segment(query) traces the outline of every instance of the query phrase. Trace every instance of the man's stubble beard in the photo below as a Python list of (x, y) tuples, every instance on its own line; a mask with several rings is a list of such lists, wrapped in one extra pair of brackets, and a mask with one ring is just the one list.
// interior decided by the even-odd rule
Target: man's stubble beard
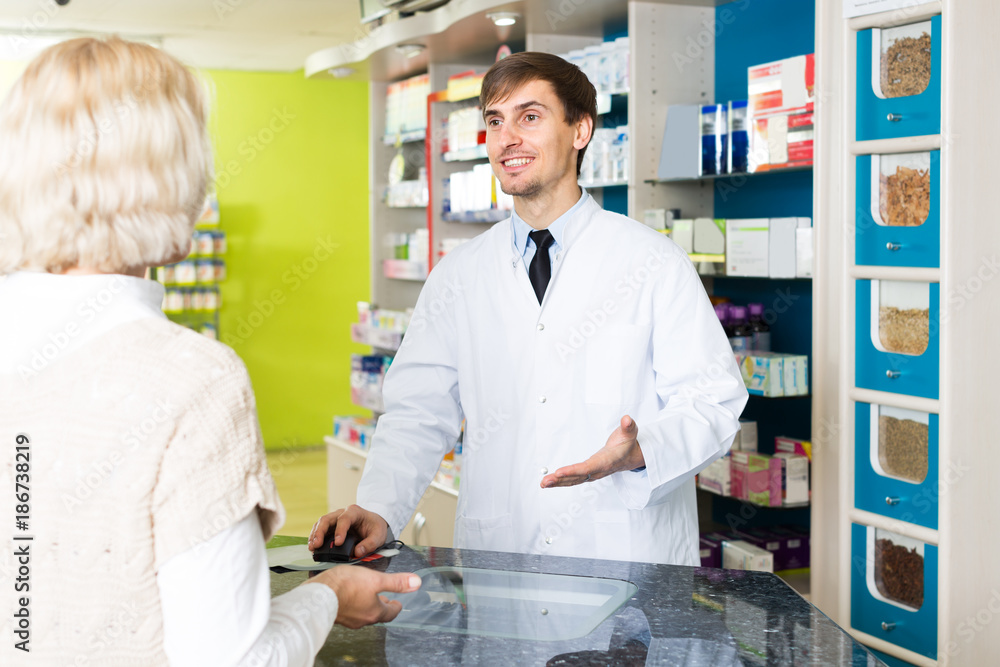
[(519, 197), (523, 199), (532, 199), (539, 195), (543, 188), (541, 183), (537, 178), (522, 184), (510, 186), (510, 190), (501, 187), (502, 191), (509, 196)]

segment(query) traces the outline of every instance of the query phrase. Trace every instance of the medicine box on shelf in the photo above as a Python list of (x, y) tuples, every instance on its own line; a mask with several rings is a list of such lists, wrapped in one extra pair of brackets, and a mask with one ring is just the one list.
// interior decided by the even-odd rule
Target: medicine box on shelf
[(813, 276), (814, 258), (815, 252), (813, 227), (800, 227), (795, 230), (796, 240), (796, 278), (810, 278)]
[(727, 451), (726, 455), (712, 462), (698, 474), (698, 487), (716, 494), (726, 496), (732, 496), (731, 483), (731, 455)]
[(697, 218), (693, 222), (693, 252), (699, 254), (724, 254), (726, 250), (726, 223), (725, 219)]
[(758, 219), (730, 219), (726, 221), (726, 275), (757, 277), (769, 277), (769, 218)]
[(740, 428), (735, 437), (731, 449), (737, 451), (758, 452), (758, 426), (756, 421), (739, 419)]
[(852, 524), (851, 611), (850, 627), (932, 659), (937, 658), (938, 556), (936, 547), (902, 535), (870, 526)]
[(913, 281), (857, 280), (856, 284), (855, 385), (862, 388), (936, 399), (939, 394), (939, 334), (940, 312), (939, 284)]
[(794, 438), (786, 436), (776, 436), (774, 443), (775, 453), (789, 453), (804, 456), (811, 461), (812, 459), (812, 445), (811, 441)]
[(690, 219), (675, 219), (671, 231), (671, 239), (683, 250), (689, 254), (694, 253), (694, 220)]
[(747, 119), (748, 141), (748, 171), (753, 172), (809, 166), (813, 164), (814, 152), (815, 59), (813, 53), (748, 67), (748, 110)]
[(805, 54), (749, 67), (747, 72), (748, 88), (748, 105), (751, 114), (757, 116), (788, 112), (813, 111), (815, 99), (815, 54)]
[(890, 518), (934, 529), (938, 529), (939, 468), (938, 445), (938, 415), (890, 406), (857, 402), (855, 406), (855, 466), (854, 507)]
[(856, 166), (855, 264), (862, 265), (920, 267), (939, 267), (940, 260), (940, 150), (922, 152), (857, 156)]
[(722, 544), (722, 568), (727, 569), (749, 570), (769, 572), (774, 572), (774, 561), (773, 554), (744, 540), (725, 540)]
[(782, 506), (782, 490), (781, 483), (782, 461), (772, 457), (751, 452), (736, 451), (731, 453), (731, 488), (732, 496), (761, 506)]
[(763, 117), (753, 117), (749, 119), (748, 141), (749, 145), (748, 169), (751, 173), (811, 167), (814, 162), (814, 112), (810, 111), (783, 112)]
[(795, 278), (797, 274), (797, 230), (811, 227), (812, 223), (811, 218), (805, 217), (797, 218), (770, 218), (769, 223), (769, 248), (768, 252), (769, 278)]
[(809, 382), (808, 359), (807, 355), (798, 355), (748, 350), (735, 353), (746, 388), (750, 394), (768, 397), (798, 396), (809, 394)]
[(891, 28), (863, 30), (857, 33), (856, 118), (856, 139), (860, 141), (940, 134), (941, 123), (941, 16), (936, 16), (929, 20)]

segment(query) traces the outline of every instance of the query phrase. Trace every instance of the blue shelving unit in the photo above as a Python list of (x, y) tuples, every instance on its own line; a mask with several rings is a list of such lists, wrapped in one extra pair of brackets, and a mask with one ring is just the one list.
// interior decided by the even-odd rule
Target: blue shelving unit
[[(716, 7), (717, 30), (715, 48), (715, 103), (744, 99), (748, 97), (747, 69), (753, 65), (814, 52), (815, 5), (798, 0), (759, 0), (753, 3), (733, 2)], [(771, 346), (774, 351), (809, 355), (811, 366), (812, 338), (812, 284), (809, 280), (750, 279), (719, 276), (713, 279), (712, 294), (729, 298), (735, 303), (759, 302), (772, 312)], [(813, 217), (813, 174), (811, 169), (737, 178), (721, 178), (709, 181), (713, 190), (714, 218), (737, 218)], [(780, 435), (808, 438), (811, 431), (811, 399), (807, 397), (777, 400), (751, 396), (743, 417), (757, 421), (759, 449), (765, 453), (772, 453), (774, 437)], [(809, 512), (800, 510), (788, 513), (788, 522), (808, 525)]]

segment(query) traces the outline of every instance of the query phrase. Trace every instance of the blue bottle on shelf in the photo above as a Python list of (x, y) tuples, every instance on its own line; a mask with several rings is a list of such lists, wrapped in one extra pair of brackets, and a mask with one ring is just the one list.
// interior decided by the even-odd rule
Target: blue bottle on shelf
[(747, 100), (738, 100), (730, 102), (728, 114), (729, 131), (728, 138), (730, 149), (728, 153), (728, 174), (748, 172), (749, 140), (747, 121)]
[(752, 340), (753, 332), (747, 320), (747, 308), (743, 306), (731, 306), (730, 313), (732, 332), (729, 339), (732, 348), (734, 352), (748, 351), (752, 349)]
[(717, 175), (726, 173), (727, 134), (726, 111), (725, 105), (706, 105), (701, 107), (702, 175)]
[(749, 324), (752, 334), (751, 349), (759, 351), (771, 351), (770, 338), (770, 328), (763, 318), (763, 303), (749, 303), (748, 306), (750, 320)]

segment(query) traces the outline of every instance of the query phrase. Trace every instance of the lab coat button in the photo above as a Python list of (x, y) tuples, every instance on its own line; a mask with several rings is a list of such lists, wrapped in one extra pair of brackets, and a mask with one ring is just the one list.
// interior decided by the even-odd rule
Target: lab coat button
[(541, 470), (541, 474), (544, 475), (548, 474), (548, 471), (547, 467), (542, 467)]
[(537, 330), (539, 331), (543, 331), (545, 328), (544, 324), (540, 323), (537, 326)]
[(545, 543), (550, 545), (553, 541), (553, 538), (551, 537), (546, 537), (545, 539)]
[(540, 396), (538, 400), (539, 400), (539, 403), (545, 403), (547, 399), (546, 398), (545, 396)]

